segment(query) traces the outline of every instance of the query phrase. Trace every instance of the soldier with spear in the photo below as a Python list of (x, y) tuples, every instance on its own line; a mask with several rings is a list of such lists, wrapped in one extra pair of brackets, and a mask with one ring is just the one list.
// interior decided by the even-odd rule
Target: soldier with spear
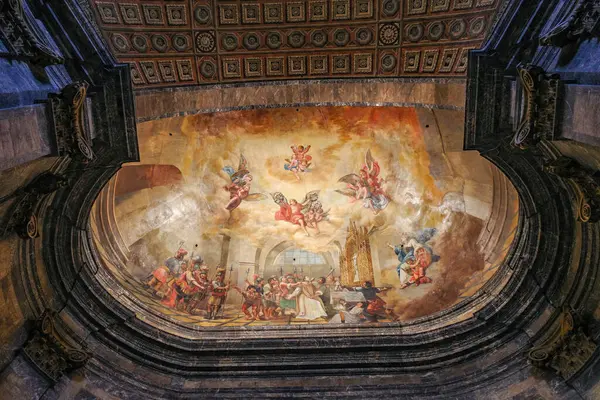
[(207, 314), (206, 319), (216, 319), (219, 312), (222, 308), (225, 302), (229, 288), (230, 288), (230, 282), (225, 283), (224, 281), (225, 279), (226, 269), (219, 266), (217, 266), (216, 272), (216, 276), (212, 283), (211, 292), (208, 302)]

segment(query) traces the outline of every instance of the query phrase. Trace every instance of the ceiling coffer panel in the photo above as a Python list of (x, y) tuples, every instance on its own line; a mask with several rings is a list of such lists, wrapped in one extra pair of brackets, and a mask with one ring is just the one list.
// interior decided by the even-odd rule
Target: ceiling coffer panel
[(304, 0), (274, 1), (270, 0), (242, 1), (201, 0), (193, 1), (156, 1), (136, 0), (124, 1), (91, 0), (96, 18), (105, 38), (118, 60), (131, 65), (134, 86), (138, 88), (295, 79), (394, 77), (461, 77), (466, 74), (466, 51), (480, 46), (491, 25), (499, 0)]

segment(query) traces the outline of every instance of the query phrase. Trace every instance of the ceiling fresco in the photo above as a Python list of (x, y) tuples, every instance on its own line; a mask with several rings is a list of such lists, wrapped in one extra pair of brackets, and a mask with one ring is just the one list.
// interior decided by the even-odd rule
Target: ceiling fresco
[(466, 74), (467, 54), (470, 49), (479, 48), (492, 24), (499, 0), (401, 0), (220, 1), (122, 1), (90, 0), (96, 21), (118, 60), (131, 65), (133, 84), (139, 88), (232, 82), (311, 78), (461, 76)]
[[(430, 157), (427, 135), (420, 125), (415, 108), (324, 107), (320, 108), (275, 109), (206, 114), (144, 123), (139, 126), (141, 162), (124, 166), (101, 195), (95, 208), (103, 210), (95, 227), (96, 242), (109, 271), (146, 307), (175, 321), (206, 327), (306, 324), (369, 324), (411, 319), (440, 311), (458, 302), (478, 279), (478, 288), (492, 275), (512, 239), (512, 234), (502, 239), (494, 257), (478, 243), (491, 212), (493, 184), (490, 164), (481, 159), (469, 166), (485, 170), (476, 199), (466, 193), (465, 178), (432, 176), (440, 157)], [(510, 222), (516, 227), (515, 212)]]

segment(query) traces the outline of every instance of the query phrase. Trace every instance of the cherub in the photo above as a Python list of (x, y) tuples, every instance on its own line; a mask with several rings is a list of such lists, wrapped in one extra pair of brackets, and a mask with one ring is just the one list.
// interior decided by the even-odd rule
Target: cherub
[(232, 211), (238, 207), (243, 200), (250, 201), (258, 201), (267, 198), (266, 196), (260, 193), (250, 193), (251, 184), (254, 179), (247, 168), (247, 161), (243, 155), (240, 155), (240, 162), (237, 170), (234, 170), (233, 167), (229, 166), (224, 167), (223, 170), (230, 176), (231, 182), (222, 188), (230, 193), (230, 200), (225, 207), (228, 211)]
[(296, 176), (297, 180), (301, 180), (299, 172), (307, 172), (308, 168), (311, 164), (312, 156), (305, 154), (310, 150), (311, 146), (309, 144), (306, 148), (302, 145), (297, 146), (293, 145), (291, 147), (293, 154), (290, 159), (286, 159), (287, 163), (284, 166), (285, 169), (290, 171)]
[(347, 188), (335, 191), (341, 194), (350, 197), (352, 201), (357, 201), (362, 200), (364, 208), (370, 208), (375, 215), (389, 205), (389, 198), (382, 187), (382, 181), (379, 177), (380, 173), (380, 168), (378, 163), (372, 157), (370, 150), (368, 150), (365, 157), (365, 164), (357, 174), (352, 173), (344, 176), (337, 181), (345, 183)]
[(321, 232), (317, 224), (322, 221), (327, 217), (328, 213), (323, 211), (322, 205), (320, 201), (314, 201), (310, 206), (306, 214), (306, 222), (308, 227), (316, 229), (318, 235)]

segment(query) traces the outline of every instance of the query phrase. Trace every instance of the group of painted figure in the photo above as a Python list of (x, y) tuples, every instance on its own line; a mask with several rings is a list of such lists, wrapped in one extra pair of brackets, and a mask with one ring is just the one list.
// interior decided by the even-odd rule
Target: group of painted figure
[[(346, 323), (375, 322), (379, 317), (396, 318), (393, 312), (377, 294), (391, 289), (373, 287), (372, 282), (366, 282), (360, 287), (352, 287), (342, 286), (338, 278), (334, 278), (332, 274), (316, 279), (296, 273), (282, 276), (272, 276), (266, 279), (258, 276), (253, 277), (252, 282), (246, 279), (244, 289), (225, 281), (226, 269), (217, 265), (213, 279), (209, 279), (209, 269), (200, 255), (186, 259), (188, 252), (181, 247), (172, 258), (167, 259), (163, 265), (154, 270), (145, 283), (147, 287), (160, 297), (163, 305), (195, 315), (204, 313), (207, 319), (215, 319), (223, 317), (223, 308), (230, 289), (236, 290), (243, 298), (241, 310), (247, 319), (263, 319), (267, 320), (287, 316), (309, 320), (328, 318), (331, 323)], [(388, 243), (389, 247), (393, 249), (399, 260), (397, 272), (401, 282), (400, 290), (412, 285), (428, 284), (433, 280), (425, 272), (439, 258), (428, 244), (437, 231), (429, 227), (405, 239), (402, 244), (394, 246)]]
[[(349, 197), (351, 202), (362, 202), (363, 207), (370, 209), (375, 215), (387, 207), (391, 199), (383, 188), (384, 179), (380, 178), (381, 170), (379, 164), (373, 158), (369, 149), (365, 157), (365, 163), (358, 173), (347, 174), (337, 181), (346, 185), (344, 189), (336, 190), (336, 192)], [(275, 220), (284, 221), (300, 226), (306, 235), (310, 236), (308, 228), (315, 229), (317, 236), (320, 232), (319, 227), (320, 222), (327, 220), (328, 214), (319, 200), (319, 191), (315, 190), (306, 194), (302, 203), (294, 199), (289, 200), (280, 192), (271, 193), (271, 197), (280, 208), (275, 214)], [(228, 211), (232, 211), (239, 207), (243, 201), (262, 201), (268, 197), (261, 193), (250, 193), (253, 177), (248, 168), (248, 163), (244, 156), (240, 154), (240, 161), (237, 169), (227, 165), (223, 169), (229, 176), (230, 182), (222, 188), (228, 192), (231, 200), (224, 206)], [(291, 146), (293, 154), (291, 158), (287, 158), (283, 168), (293, 173), (297, 180), (301, 180), (301, 175), (310, 171), (312, 157), (307, 154), (311, 146)]]
[(224, 315), (224, 306), (230, 289), (236, 290), (243, 298), (241, 310), (247, 320), (268, 320), (287, 317), (309, 320), (324, 318), (333, 323), (347, 323), (376, 322), (378, 318), (385, 317), (393, 320), (397, 317), (378, 294), (391, 288), (374, 288), (371, 282), (366, 282), (360, 287), (341, 286), (339, 279), (330, 275), (316, 279), (296, 273), (280, 276), (272, 276), (266, 279), (258, 276), (253, 277), (252, 282), (246, 279), (244, 289), (225, 281), (226, 269), (218, 266), (215, 271), (213, 280), (209, 279), (209, 269), (200, 255), (186, 260), (187, 251), (181, 248), (161, 266), (154, 270), (145, 283), (152, 292), (161, 298), (162, 305), (195, 315), (204, 314), (206, 319), (230, 318), (235, 315)]
[(217, 266), (213, 280), (209, 279), (209, 269), (200, 255), (186, 259), (188, 252), (181, 247), (173, 257), (168, 258), (163, 265), (155, 269), (145, 282), (146, 286), (156, 295), (162, 298), (162, 304), (168, 307), (194, 314), (205, 312), (207, 319), (216, 319), (225, 302), (230, 286), (225, 280), (226, 269)]
[(438, 231), (434, 228), (426, 228), (412, 235), (406, 235), (401, 244), (395, 246), (387, 243), (387, 246), (393, 249), (398, 259), (399, 263), (396, 269), (399, 278), (402, 283), (399, 289), (403, 289), (412, 285), (418, 286), (422, 284), (432, 283), (432, 279), (426, 275), (429, 267), (435, 262), (439, 261), (440, 257), (434, 253), (432, 248), (428, 243)]

